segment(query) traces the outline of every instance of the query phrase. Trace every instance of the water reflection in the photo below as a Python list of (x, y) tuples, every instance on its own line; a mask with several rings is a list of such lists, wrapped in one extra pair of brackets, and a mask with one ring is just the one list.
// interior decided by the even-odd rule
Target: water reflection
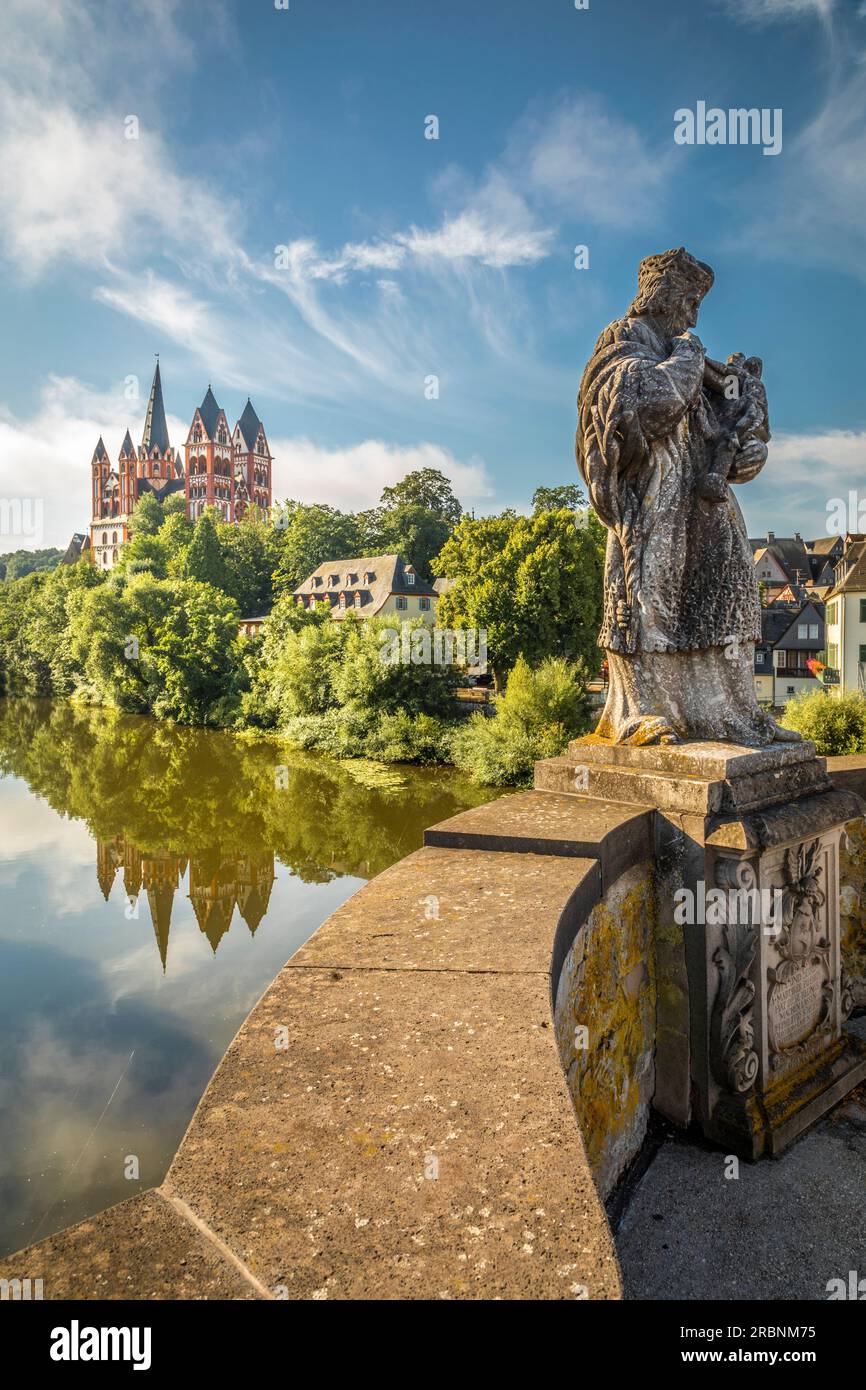
[(56, 701), (0, 701), (0, 771), (20, 777), (59, 814), (85, 822), (95, 840), (96, 877), (106, 903), (120, 889), (126, 918), (139, 921), (146, 902), (162, 965), (166, 967), (172, 916), (178, 894), (188, 896), (200, 929), (215, 952), (237, 914), (253, 934), (268, 913), (277, 860), (305, 883), (324, 883), (343, 876), (369, 878), (420, 844), (424, 827), (490, 795), (444, 771), (332, 763), (274, 741), (189, 729)]
[(289, 957), (362, 882), (420, 845), (424, 827), (486, 797), (444, 770), (380, 769), (330, 763), (270, 741), (185, 729), (58, 702), (0, 700), (0, 1176), (0, 1252), (7, 1252), (160, 1182), (208, 1078), (246, 1013)]
[(187, 859), (164, 849), (144, 852), (121, 834), (109, 840), (97, 840), (97, 878), (105, 900), (109, 901), (116, 876), (121, 873), (128, 917), (138, 919), (142, 894), (147, 901), (162, 965), (166, 969), (170, 927), (175, 898), (189, 869), (188, 896), (200, 929), (215, 952), (231, 924), (236, 909), (252, 935), (266, 914), (275, 877), (274, 853), (266, 851), (256, 854), (233, 854), (216, 847)]

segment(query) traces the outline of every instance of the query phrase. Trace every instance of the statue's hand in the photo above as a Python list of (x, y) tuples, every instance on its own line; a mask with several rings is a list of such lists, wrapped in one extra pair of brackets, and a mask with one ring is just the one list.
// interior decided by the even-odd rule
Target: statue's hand
[(768, 450), (766, 444), (757, 439), (750, 441), (740, 450), (735, 455), (728, 474), (728, 482), (738, 484), (749, 482), (759, 474), (765, 463), (768, 455)]
[(687, 331), (675, 336), (672, 341), (672, 345), (675, 352), (680, 352), (684, 351), (705, 356), (705, 348), (699, 336), (691, 331)]
[(631, 622), (631, 606), (624, 600), (618, 600), (616, 607), (616, 622), (621, 631), (628, 632)]

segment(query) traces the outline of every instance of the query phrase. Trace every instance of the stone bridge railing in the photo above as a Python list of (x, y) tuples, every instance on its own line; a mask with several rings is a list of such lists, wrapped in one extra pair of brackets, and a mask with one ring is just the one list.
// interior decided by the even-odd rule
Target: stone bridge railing
[[(374, 879), (338, 910), (287, 964), (245, 1021), (206, 1090), (163, 1184), (1, 1262), (0, 1278), (42, 1278), (45, 1298), (255, 1298), (617, 1299), (622, 1285), (603, 1202), (643, 1142), (653, 1093), (658, 994), (653, 881), (654, 811), (538, 790), (514, 795), (458, 815), (426, 832), (425, 846)], [(847, 947), (852, 961), (862, 959), (864, 934), (859, 895), (866, 877), (866, 826), (853, 823), (842, 877), (851, 910)], [(842, 772), (866, 783), (866, 759)]]

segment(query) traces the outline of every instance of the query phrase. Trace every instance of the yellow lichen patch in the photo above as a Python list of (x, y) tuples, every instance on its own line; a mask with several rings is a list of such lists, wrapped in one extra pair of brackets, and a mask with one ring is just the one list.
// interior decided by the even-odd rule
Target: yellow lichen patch
[(842, 963), (852, 987), (855, 1003), (866, 1004), (866, 820), (859, 818), (848, 823), (840, 845), (840, 924)]
[(600, 1191), (606, 1195), (642, 1141), (652, 1089), (656, 991), (652, 946), (654, 899), (650, 867), (644, 864), (628, 872), (598, 904), (578, 934), (560, 976), (555, 1013), (557, 1040), (582, 1134)]

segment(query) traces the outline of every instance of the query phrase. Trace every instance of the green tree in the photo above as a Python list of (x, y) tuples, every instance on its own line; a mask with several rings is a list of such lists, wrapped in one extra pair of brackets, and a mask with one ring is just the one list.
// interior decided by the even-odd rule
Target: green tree
[(163, 523), (164, 515), (162, 505), (152, 492), (146, 491), (139, 497), (134, 506), (130, 521), (130, 530), (132, 535), (144, 534), (155, 535)]
[(359, 557), (361, 553), (358, 528), (355, 517), (323, 504), (308, 505), (289, 501), (282, 512), (286, 522), (280, 556), (273, 577), (274, 590), (278, 593), (284, 590), (293, 590), (325, 561)]
[(533, 494), (532, 500), (533, 514), (548, 511), (566, 510), (577, 511), (587, 506), (587, 500), (580, 487), (576, 483), (552, 487), (538, 487)]
[(520, 656), (512, 669), (504, 696), (497, 697), (493, 719), (478, 712), (456, 730), (451, 741), (452, 758), (458, 767), (483, 786), (531, 785), (534, 763), (542, 758), (556, 756), (564, 752), (570, 739), (586, 731), (590, 723), (590, 703), (586, 688), (588, 670), (582, 662), (570, 663), (559, 657), (547, 657), (534, 672)]
[(242, 616), (252, 617), (270, 612), (273, 602), (273, 574), (280, 561), (283, 547), (283, 536), (257, 509), (251, 508), (240, 523), (223, 529), (221, 537), (230, 591), (238, 603)]
[(398, 553), (409, 559), (423, 579), (430, 581), (433, 575), (433, 562), (462, 516), (462, 509), (448, 479), (438, 469), (424, 468), (410, 473), (397, 484), (383, 489), (379, 508), (374, 512), (365, 514), (365, 525), (378, 531), (382, 553)]
[(0, 578), (10, 582), (15, 579), (25, 577), (28, 573), (54, 569), (59, 563), (65, 552), (54, 547), (35, 550), (19, 550), (0, 555)]
[(489, 657), (497, 690), (521, 654), (535, 667), (548, 655), (583, 660), (592, 671), (600, 661), (595, 641), (602, 616), (603, 529), (591, 513), (584, 526), (576, 526), (574, 516), (564, 509), (527, 518), (509, 513), (479, 520), (464, 516), (437, 559), (437, 571), (455, 580), (455, 587), (440, 599), (436, 618), (440, 626), (473, 628), (486, 631)]
[(127, 581), (108, 582), (87, 593), (70, 617), (69, 636), (72, 657), (82, 669), (80, 689), (85, 698), (132, 712), (148, 712), (183, 723), (229, 723), (239, 702), (242, 665), (238, 634), (238, 612), (235, 602), (212, 586), (192, 580), (160, 580), (143, 573)]
[(796, 730), (805, 738), (815, 742), (817, 753), (821, 756), (837, 756), (866, 752), (866, 700), (858, 691), (836, 696), (823, 689), (818, 689), (793, 699), (786, 704), (781, 722), (785, 727)]
[(230, 590), (230, 575), (224, 556), (220, 533), (223, 525), (209, 508), (198, 518), (195, 524), (192, 538), (180, 561), (179, 571), (183, 578), (211, 585), (225, 593)]

